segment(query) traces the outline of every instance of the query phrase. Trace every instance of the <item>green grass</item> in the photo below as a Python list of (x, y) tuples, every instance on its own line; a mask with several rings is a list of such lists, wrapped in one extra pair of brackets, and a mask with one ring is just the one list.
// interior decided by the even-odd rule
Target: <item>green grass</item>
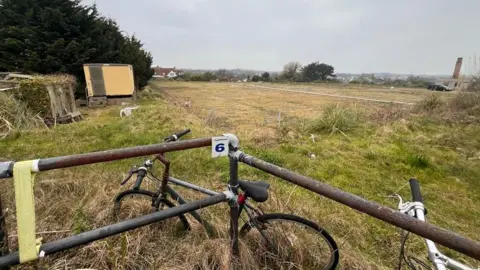
[[(261, 144), (241, 130), (224, 130), (205, 126), (204, 120), (182, 108), (169, 104), (150, 91), (130, 118), (118, 117), (119, 107), (83, 110), (85, 121), (48, 129), (21, 130), (0, 141), (1, 159), (22, 160), (80, 153), (155, 143), (173, 132), (187, 127), (193, 129), (189, 138), (218, 135), (227, 132), (235, 132), (240, 137), (242, 149), (250, 154), (370, 200), (396, 208), (397, 201), (386, 197), (396, 192), (409, 199), (408, 179), (415, 176), (419, 179), (429, 213), (429, 222), (447, 228), (480, 242), (480, 161), (471, 157), (478, 157), (480, 152), (480, 126), (470, 124), (447, 124), (429, 117), (418, 116), (378, 123), (371, 120), (360, 120), (352, 118), (350, 111), (332, 112), (333, 118), (320, 129), (310, 130), (298, 127), (318, 123), (318, 119), (287, 122), (278, 130), (275, 144)], [(265, 205), (267, 209), (298, 214), (314, 220), (330, 231), (341, 246), (341, 269), (391, 269), (395, 267), (398, 254), (399, 232), (396, 228), (327, 199), (245, 165), (240, 165), (240, 179), (266, 180), (272, 184), (271, 201)], [(130, 167), (141, 162), (142, 158), (132, 159), (41, 173), (37, 176), (36, 190), (37, 231), (69, 229), (74, 233), (112, 223), (109, 213), (114, 195), (121, 189), (119, 183)], [(155, 227), (145, 228), (103, 241), (45, 260), (41, 266), (51, 268), (64, 258), (70, 267), (123, 268), (192, 268), (221, 263), (226, 241), (210, 239), (194, 230), (191, 236), (180, 238), (171, 243), (164, 243)], [(172, 163), (172, 172), (175, 176), (217, 190), (223, 190), (228, 179), (228, 159), (210, 159), (209, 149), (197, 149), (167, 154)], [(218, 226), (226, 228), (228, 217), (224, 207), (215, 207), (201, 211)], [(10, 180), (0, 183), (5, 207), (13, 209), (13, 187)], [(409, 250), (423, 259), (427, 253), (420, 238), (414, 238)], [(10, 214), (6, 219), (11, 233), (15, 231), (15, 218)], [(452, 251), (455, 257), (465, 260), (475, 267), (479, 264)], [(63, 235), (45, 236), (44, 241), (58, 239)], [(314, 143), (309, 137), (312, 131), (319, 133)], [(290, 131), (296, 131), (296, 137), (285, 136)], [(172, 254), (168, 251), (180, 249), (182, 253)], [(202, 196), (186, 193), (190, 199)], [(339, 129), (342, 133), (331, 132), (332, 127)], [(458, 148), (470, 151), (465, 154)], [(154, 183), (145, 183), (152, 188)]]

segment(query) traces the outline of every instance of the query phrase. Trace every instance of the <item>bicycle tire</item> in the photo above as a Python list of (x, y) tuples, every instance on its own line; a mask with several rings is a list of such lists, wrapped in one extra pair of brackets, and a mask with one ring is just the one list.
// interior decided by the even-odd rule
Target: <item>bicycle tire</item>
[[(256, 228), (264, 238), (266, 237), (260, 230), (264, 231), (266, 226), (269, 224), (275, 225), (275, 222), (282, 222), (294, 224), (297, 224), (306, 228), (310, 228), (314, 232), (320, 236), (319, 239), (322, 239), (328, 245), (330, 252), (330, 258), (323, 269), (334, 269), (337, 267), (339, 260), (339, 253), (337, 245), (332, 236), (325, 230), (316, 223), (304, 218), (292, 214), (273, 213), (267, 214), (259, 215), (243, 225), (240, 230), (239, 235), (242, 239), (246, 238), (248, 233), (250, 232), (252, 228)], [(317, 267), (310, 267), (300, 266), (299, 269), (321, 269)], [(268, 251), (264, 253), (268, 256), (272, 256), (271, 252)], [(279, 263), (279, 259), (273, 258), (274, 263)], [(260, 255), (259, 248), (255, 252), (257, 256)], [(273, 268), (285, 268), (278, 265)], [(287, 240), (293, 245), (291, 239)], [(269, 260), (261, 259), (265, 262)], [(286, 268), (291, 269), (291, 266)], [(309, 248), (307, 252), (311, 251)], [(302, 244), (303, 240), (301, 240)]]
[[(154, 204), (157, 197), (159, 195), (152, 191), (139, 189), (140, 190), (127, 190), (120, 193), (115, 197), (114, 202), (114, 206), (113, 215), (118, 221), (119, 217), (123, 200), (130, 197), (135, 196), (139, 196), (150, 202), (150, 206), (154, 209)], [(182, 214), (177, 216), (183, 225), (185, 230), (190, 230), (190, 225), (186, 217)], [(167, 207), (172, 208), (176, 206), (174, 203), (166, 199), (161, 200)], [(156, 208), (155, 211), (159, 211)]]

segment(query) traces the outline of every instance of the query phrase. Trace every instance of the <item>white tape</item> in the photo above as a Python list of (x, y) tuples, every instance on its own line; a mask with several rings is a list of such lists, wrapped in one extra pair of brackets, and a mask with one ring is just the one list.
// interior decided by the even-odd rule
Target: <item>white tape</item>
[(227, 198), (227, 199), (231, 200), (231, 199), (235, 198), (235, 194), (230, 190), (227, 190), (223, 192), (225, 194)]
[(39, 159), (35, 160), (33, 160), (31, 171), (34, 172), (40, 172), (38, 165), (39, 163)]
[(45, 253), (42, 249), (39, 254), (39, 258), (43, 258), (45, 255)]

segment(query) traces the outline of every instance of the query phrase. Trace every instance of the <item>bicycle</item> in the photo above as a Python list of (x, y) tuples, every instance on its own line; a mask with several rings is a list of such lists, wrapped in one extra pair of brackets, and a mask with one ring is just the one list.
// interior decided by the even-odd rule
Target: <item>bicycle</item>
[[(426, 223), (426, 218), (427, 210), (425, 209), (419, 183), (417, 179), (413, 178), (409, 180), (412, 197), (412, 202), (407, 201), (403, 203), (403, 198), (397, 194), (393, 194), (399, 198), (398, 210), (402, 213), (407, 214), (420, 220)], [(437, 248), (434, 242), (428, 239), (424, 239), (428, 250), (428, 260), (434, 265), (436, 270), (444, 270), (448, 269), (461, 270), (474, 270), (474, 269), (459, 262), (441, 253)], [(415, 263), (427, 269), (432, 269), (423, 261), (412, 256), (405, 256), (405, 246), (409, 233), (401, 238), (401, 245), (398, 268), (401, 269), (402, 263), (402, 259), (408, 267), (414, 270), (417, 270)]]
[[(239, 209), (236, 220), (241, 219), (244, 223), (239, 230), (238, 234), (244, 245), (256, 251), (254, 255), (256, 261), (273, 267), (277, 269), (287, 268), (318, 269), (335, 269), (339, 261), (339, 251), (336, 243), (329, 233), (313, 221), (292, 214), (276, 213), (266, 213), (248, 203), (249, 198), (260, 204), (268, 200), (269, 183), (261, 181), (248, 181), (238, 180), (238, 188), (242, 190), (229, 204), (236, 204)], [(173, 188), (168, 185), (169, 183), (189, 189), (211, 196), (218, 196), (220, 193), (170, 176), (170, 162), (166, 159), (164, 154), (158, 154), (154, 159), (145, 161), (141, 167), (131, 169), (127, 177), (121, 184), (123, 185), (131, 178), (133, 174), (137, 172), (137, 180), (132, 189), (121, 192), (115, 197), (115, 210), (118, 214), (121, 210), (122, 201), (129, 196), (136, 195), (141, 197), (151, 205), (155, 211), (161, 210), (162, 204), (172, 208), (175, 204), (168, 199), (168, 195), (179, 204), (186, 204), (186, 202)], [(160, 184), (155, 192), (139, 188), (145, 177), (158, 181)], [(166, 166), (161, 180), (150, 172), (153, 164), (157, 159)], [(212, 232), (212, 226), (204, 220), (194, 211), (189, 213), (209, 231)], [(165, 141), (176, 141), (191, 130), (186, 130), (166, 138)], [(180, 215), (179, 218), (187, 230), (191, 227), (185, 215)], [(246, 213), (247, 219), (242, 218), (242, 213)], [(237, 171), (232, 166), (229, 171)], [(229, 184), (229, 190), (233, 188)]]

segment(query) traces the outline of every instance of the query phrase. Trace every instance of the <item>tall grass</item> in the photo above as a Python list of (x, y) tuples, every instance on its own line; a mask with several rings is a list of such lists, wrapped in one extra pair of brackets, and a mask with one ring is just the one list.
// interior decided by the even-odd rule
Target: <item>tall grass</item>
[[(480, 234), (480, 187), (477, 182), (480, 172), (479, 160), (480, 150), (479, 126), (459, 123), (452, 125), (437, 121), (419, 122), (420, 118), (437, 116), (431, 113), (419, 116), (408, 109), (397, 114), (395, 106), (370, 118), (365, 118), (369, 125), (363, 125), (363, 113), (353, 106), (328, 105), (317, 118), (286, 118), (281, 122), (278, 133), (270, 134), (268, 127), (255, 126), (255, 122), (250, 122), (251, 131), (237, 130), (243, 151), (372, 201), (395, 208), (397, 202), (385, 197), (395, 192), (409, 198), (408, 178), (415, 176), (420, 179), (430, 222), (454, 231), (478, 241)], [(99, 241), (25, 265), (19, 268), (60, 269), (230, 269), (229, 260), (228, 226), (229, 220), (227, 204), (199, 210), (203, 217), (215, 226), (221, 237), (209, 237), (198, 223), (188, 215), (193, 230), (181, 235), (174, 234), (169, 222), (162, 222)], [(231, 131), (217, 126), (206, 127), (204, 116), (179, 105), (160, 99), (152, 88), (149, 98), (140, 102), (140, 109), (131, 117), (118, 118), (118, 106), (85, 111), (88, 118), (83, 121), (50, 129), (38, 129), (26, 131), (18, 138), (11, 137), (0, 141), (1, 156), (12, 160), (19, 160), (64, 155), (154, 143), (175, 131), (188, 127), (193, 131), (185, 138), (214, 136)], [(393, 269), (398, 263), (399, 234), (396, 228), (273, 176), (240, 164), (239, 173), (243, 179), (268, 181), (271, 185), (269, 201), (260, 205), (267, 212), (293, 213), (315, 221), (332, 234), (340, 247), (341, 260), (339, 269)], [(145, 161), (140, 158), (39, 173), (35, 179), (37, 232), (46, 232), (71, 230), (67, 233), (42, 234), (44, 243), (79, 232), (113, 223), (113, 199), (117, 192), (132, 187), (118, 185), (132, 166)], [(194, 149), (166, 154), (171, 163), (171, 175), (217, 191), (223, 191), (228, 180), (228, 159), (210, 159), (210, 149)], [(250, 250), (242, 242), (241, 269), (270, 269), (253, 260), (256, 250)], [(5, 208), (15, 209), (12, 181), (1, 181), (0, 190)], [(426, 254), (424, 241), (412, 236), (408, 251), (421, 257)], [(9, 235), (16, 235), (16, 222), (13, 213), (6, 216)], [(205, 196), (178, 188), (178, 192), (188, 200), (200, 199)], [(344, 140), (342, 136), (322, 136), (339, 130), (348, 134), (350, 140)], [(476, 149), (467, 160), (457, 148)], [(454, 257), (478, 268), (478, 263), (454, 253)], [(144, 188), (155, 191), (156, 183), (146, 180)], [(141, 212), (149, 213), (151, 207), (147, 202)], [(317, 133), (315, 141), (309, 138), (312, 129)], [(156, 164), (155, 171), (160, 176), (163, 168)], [(16, 237), (11, 237), (12, 249), (16, 249)], [(234, 126), (240, 119), (229, 118)], [(293, 138), (289, 140), (279, 140), (281, 136)], [(251, 121), (248, 115), (242, 120)], [(422, 128), (407, 128), (408, 125)]]
[(35, 115), (30, 112), (25, 104), (15, 99), (11, 95), (4, 93), (0, 92), (0, 138), (6, 136), (11, 132), (15, 130), (36, 128), (44, 126), (42, 119)]
[(437, 95), (434, 94), (427, 97), (416, 104), (414, 110), (417, 111), (422, 112), (426, 112), (430, 113), (433, 112), (442, 107), (446, 104), (444, 100), (443, 100)]
[(462, 92), (464, 93), (459, 93), (451, 100), (449, 104), (451, 109), (455, 111), (466, 111), (475, 113), (476, 112), (480, 112), (479, 107), (480, 109), (480, 92)]
[(311, 121), (310, 128), (310, 132), (325, 133), (334, 133), (338, 131), (345, 132), (350, 131), (359, 126), (359, 120), (360, 116), (358, 111), (354, 108), (348, 107), (338, 104), (329, 104), (322, 108), (321, 114), (316, 118)]

